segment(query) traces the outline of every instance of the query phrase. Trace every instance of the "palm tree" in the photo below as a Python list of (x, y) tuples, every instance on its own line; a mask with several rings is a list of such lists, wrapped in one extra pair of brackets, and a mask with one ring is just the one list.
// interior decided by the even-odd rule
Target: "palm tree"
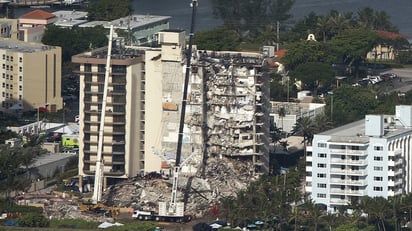
[(313, 224), (314, 228), (315, 231), (318, 230), (318, 224), (320, 223), (321, 219), (321, 218), (324, 214), (324, 212), (322, 210), (320, 205), (314, 203), (313, 200), (309, 200), (305, 201), (304, 205), (303, 205), (306, 211), (307, 211), (306, 216), (311, 224)]
[(317, 28), (316, 29), (317, 33), (321, 35), (324, 42), (326, 42), (328, 35), (327, 37), (329, 30), (330, 32), (330, 21), (328, 17), (323, 16), (319, 16), (316, 24)]
[(331, 122), (329, 117), (324, 113), (315, 115), (314, 122), (316, 129), (315, 128), (315, 133), (319, 133), (330, 129), (333, 128), (332, 122)]
[(389, 212), (390, 205), (388, 201), (382, 197), (373, 197), (375, 198), (368, 197), (364, 197), (361, 202), (362, 210), (366, 213), (368, 214), (368, 219), (375, 219), (376, 221), (376, 225), (378, 230), (386, 231), (385, 223), (385, 219)]
[(329, 212), (328, 213), (324, 215), (321, 217), (323, 221), (325, 221), (327, 225), (329, 228), (329, 230), (332, 230), (332, 228), (336, 223), (337, 219), (337, 215), (335, 214), (333, 214)]
[(304, 151), (304, 155), (306, 161), (306, 146), (312, 142), (314, 134), (316, 131), (316, 126), (312, 119), (308, 117), (302, 117), (298, 119), (292, 132), (295, 135), (301, 136), (303, 137)]

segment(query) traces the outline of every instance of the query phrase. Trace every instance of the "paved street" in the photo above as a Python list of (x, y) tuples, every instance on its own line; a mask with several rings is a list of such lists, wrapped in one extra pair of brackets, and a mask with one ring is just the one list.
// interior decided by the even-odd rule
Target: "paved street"
[(412, 68), (404, 68), (400, 69), (396, 68), (398, 69), (391, 69), (384, 72), (382, 73), (394, 73), (398, 75), (398, 78), (394, 79), (393, 80), (380, 83), (381, 87), (381, 90), (387, 92), (394, 92), (392, 91), (401, 92), (406, 92), (412, 89)]

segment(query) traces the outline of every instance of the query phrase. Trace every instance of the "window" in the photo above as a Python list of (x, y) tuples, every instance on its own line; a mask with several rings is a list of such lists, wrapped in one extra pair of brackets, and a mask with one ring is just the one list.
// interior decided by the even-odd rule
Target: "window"
[(21, 76), (19, 76), (19, 81), (22, 81), (23, 77)]
[(20, 84), (19, 89), (21, 92), (22, 90), (22, 86)]
[(2, 74), (3, 78), (5, 78), (6, 74), (4, 73)]
[(319, 163), (317, 164), (318, 168), (326, 168), (326, 164), (324, 163)]
[(383, 146), (374, 146), (374, 150), (377, 151), (383, 151)]
[(327, 156), (327, 154), (325, 153), (318, 153), (318, 157), (321, 158), (326, 158)]
[(374, 179), (374, 181), (383, 181), (383, 177), (381, 177), (375, 176)]
[(326, 178), (326, 174), (324, 173), (318, 173), (317, 176), (319, 178)]
[(14, 57), (12, 56), (10, 56), (10, 61), (13, 62), (14, 61)]
[(13, 75), (10, 75), (10, 80), (13, 80)]
[(24, 60), (23, 59), (22, 57), (19, 57), (19, 61), (20, 63)]
[(326, 188), (326, 184), (322, 183), (319, 183), (317, 184), (318, 188)]
[(327, 146), (327, 144), (325, 143), (318, 143), (318, 147), (322, 148), (326, 148)]
[(22, 67), (19, 67), (19, 72), (22, 72), (23, 71)]
[(381, 156), (374, 156), (374, 160), (377, 161), (383, 161), (383, 157)]
[(374, 166), (374, 170), (377, 171), (383, 171), (383, 167), (379, 166)]
[(22, 100), (22, 95), (19, 95), (19, 100)]
[(317, 196), (319, 198), (326, 198), (326, 194), (318, 193)]
[(376, 191), (383, 191), (383, 187), (373, 187), (373, 190)]

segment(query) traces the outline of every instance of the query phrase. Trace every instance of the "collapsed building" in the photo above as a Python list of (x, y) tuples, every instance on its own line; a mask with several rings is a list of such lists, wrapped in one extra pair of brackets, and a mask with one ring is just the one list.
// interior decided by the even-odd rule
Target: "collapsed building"
[(234, 157), (242, 159), (249, 159), (253, 164), (252, 172), (269, 172), (269, 113), (270, 109), (269, 92), (269, 77), (261, 55), (254, 53), (221, 52), (199, 51), (196, 65), (192, 69), (193, 75), (201, 79), (202, 87), (196, 88), (197, 85), (191, 87), (191, 98), (189, 102), (198, 103), (203, 101), (201, 113), (194, 113), (189, 124), (196, 125), (202, 120), (206, 129), (204, 133), (204, 144), (206, 148), (204, 156), (229, 157)]
[[(190, 177), (196, 177), (191, 186), (186, 192), (199, 192), (185, 197), (189, 201), (191, 196), (201, 195), (207, 205), (214, 198), (236, 192), (261, 173), (269, 172), (269, 144), (270, 110), (269, 91), (270, 69), (261, 53), (241, 52), (221, 52), (198, 50), (194, 46), (190, 67), (185, 67), (185, 60), (187, 53), (184, 30), (166, 30), (159, 33), (160, 47), (126, 47), (120, 42), (116, 42), (111, 56), (105, 125), (102, 157), (104, 164), (102, 172), (104, 189), (112, 184), (127, 180), (131, 180), (155, 172), (171, 175), (171, 171), (176, 155), (176, 146), (178, 141), (180, 120), (182, 109), (182, 87), (185, 73), (190, 70), (183, 132), (181, 176), (182, 184)], [(86, 188), (90, 190), (89, 183), (93, 181), (96, 169), (99, 124), (101, 109), (106, 58), (107, 47), (74, 56), (72, 61), (79, 64), (80, 91), (80, 117), (79, 184), (82, 191)], [(139, 203), (143, 201), (155, 202), (167, 200), (170, 190), (167, 183), (167, 194), (162, 195), (160, 188), (153, 187), (154, 198), (144, 199), (148, 189), (139, 188), (133, 197), (128, 192), (119, 206), (130, 206), (132, 202)], [(116, 195), (123, 195), (112, 190), (105, 190), (107, 203), (114, 203)], [(216, 172), (221, 172), (221, 176), (216, 176)]]

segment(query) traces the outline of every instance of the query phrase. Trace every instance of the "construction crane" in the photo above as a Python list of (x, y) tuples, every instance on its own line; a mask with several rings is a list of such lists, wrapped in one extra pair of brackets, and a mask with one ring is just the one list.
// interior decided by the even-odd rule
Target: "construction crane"
[[(189, 37), (189, 43), (188, 48), (186, 54), (186, 69), (184, 83), (182, 103), (180, 120), (179, 125), (178, 137), (176, 155), (176, 159), (173, 174), (173, 182), (171, 198), (167, 211), (168, 211), (168, 214), (179, 214), (183, 215), (184, 211), (182, 210), (185, 208), (180, 208), (176, 202), (177, 192), (177, 188), (178, 178), (181, 166), (180, 163), (181, 159), (182, 147), (183, 138), (184, 124), (186, 109), (188, 90), (189, 81), (191, 70), (192, 47), (193, 45), (194, 30), (196, 14), (196, 10), (198, 5), (198, 0), (192, 0), (191, 6), (192, 8), (192, 17), (190, 30)], [(159, 207), (160, 210), (160, 204)]]
[(104, 172), (104, 162), (102, 153), (103, 149), (104, 132), (105, 120), (106, 110), (107, 98), (109, 79), (110, 70), (111, 56), (112, 49), (113, 31), (113, 25), (111, 25), (110, 30), (108, 45), (108, 49), (106, 62), (104, 86), (103, 92), (102, 105), (100, 117), (100, 124), (99, 131), (97, 155), (95, 171), (94, 188), (92, 199), (92, 203), (96, 204), (101, 201), (102, 193), (103, 182)]

